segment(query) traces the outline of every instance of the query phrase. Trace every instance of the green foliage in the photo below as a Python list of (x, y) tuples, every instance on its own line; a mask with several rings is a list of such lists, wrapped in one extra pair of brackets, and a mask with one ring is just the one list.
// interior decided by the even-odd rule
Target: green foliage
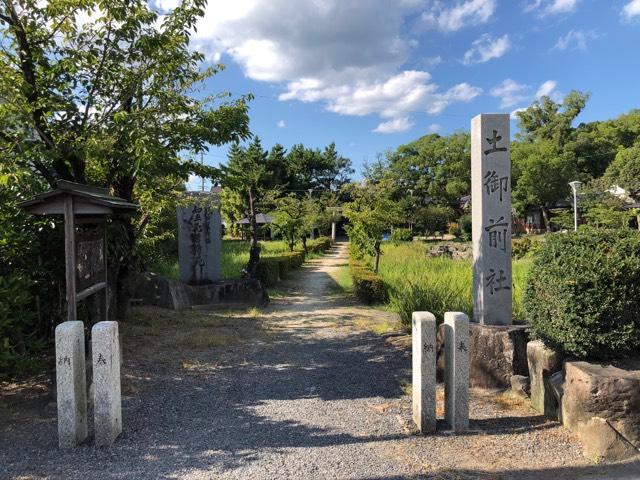
[(307, 215), (306, 203), (292, 193), (276, 200), (276, 209), (272, 214), (274, 218), (273, 226), (276, 233), (282, 236), (288, 244), (290, 251), (293, 251), (295, 244), (302, 235), (307, 233), (306, 230), (307, 223), (305, 218)]
[(305, 257), (303, 252), (286, 252), (274, 257), (262, 258), (258, 265), (256, 278), (260, 280), (266, 287), (270, 287), (274, 285), (279, 281), (286, 278), (291, 271), (300, 267), (304, 262)]
[(357, 298), (365, 304), (378, 304), (385, 303), (388, 299), (388, 294), (386, 285), (382, 278), (371, 270), (367, 264), (358, 260), (352, 259), (350, 263), (350, 272), (353, 284), (353, 290)]
[(526, 256), (535, 254), (539, 249), (543, 241), (533, 240), (529, 237), (525, 237), (518, 240), (512, 240), (512, 259), (520, 259)]
[(454, 215), (453, 209), (445, 206), (429, 205), (419, 210), (416, 214), (416, 226), (425, 232), (426, 236), (431, 236), (438, 232), (444, 232), (448, 231), (448, 226)]
[(619, 150), (613, 162), (610, 164), (605, 173), (605, 179), (609, 182), (609, 186), (617, 185), (631, 192), (640, 191), (640, 141), (631, 147)]
[(395, 228), (392, 233), (390, 239), (395, 244), (402, 242), (409, 242), (413, 240), (413, 234), (411, 230), (407, 228)]
[(637, 352), (640, 347), (640, 271), (640, 235), (634, 231), (581, 228), (578, 232), (551, 236), (536, 255), (526, 288), (524, 303), (527, 318), (536, 335), (567, 353), (582, 358), (599, 359), (629, 355)]
[(308, 241), (307, 244), (308, 252), (312, 254), (317, 254), (324, 253), (332, 247), (332, 242), (331, 238), (327, 237), (320, 237), (313, 240)]
[(344, 215), (349, 221), (347, 232), (352, 243), (362, 254), (367, 254), (375, 256), (374, 271), (377, 271), (383, 234), (388, 231), (400, 221), (400, 212), (397, 204), (389, 196), (389, 190), (385, 183), (374, 184), (366, 181), (359, 184), (352, 184), (349, 191), (352, 201), (344, 206)]
[(458, 225), (460, 229), (460, 236), (462, 240), (466, 241), (470, 241), (472, 237), (472, 219), (471, 215), (465, 214), (458, 219)]

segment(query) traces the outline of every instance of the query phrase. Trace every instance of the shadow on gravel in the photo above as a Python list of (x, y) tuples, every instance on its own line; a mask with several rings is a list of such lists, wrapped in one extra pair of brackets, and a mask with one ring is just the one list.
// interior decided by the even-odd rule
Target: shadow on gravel
[(636, 480), (640, 479), (640, 460), (610, 465), (596, 465), (581, 467), (570, 467), (548, 468), (532, 470), (528, 469), (512, 469), (508, 471), (486, 471), (465, 469), (461, 470), (449, 470), (426, 475), (406, 476), (387, 476), (365, 477), (358, 480), (493, 480)]

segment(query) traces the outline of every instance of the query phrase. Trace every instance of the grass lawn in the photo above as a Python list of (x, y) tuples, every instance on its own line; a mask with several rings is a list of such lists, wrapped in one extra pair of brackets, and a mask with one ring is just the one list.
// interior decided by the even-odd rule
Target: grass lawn
[[(446, 258), (428, 258), (425, 252), (433, 246), (419, 242), (408, 242), (398, 245), (388, 243), (384, 245), (379, 272), (389, 287), (390, 307), (400, 314), (405, 325), (409, 325), (412, 311), (430, 311), (441, 321), (446, 311), (461, 311), (471, 316), (473, 310), (472, 301), (472, 260), (454, 260)], [(523, 321), (522, 294), (531, 260), (525, 258), (513, 261), (513, 312), (514, 320)]]

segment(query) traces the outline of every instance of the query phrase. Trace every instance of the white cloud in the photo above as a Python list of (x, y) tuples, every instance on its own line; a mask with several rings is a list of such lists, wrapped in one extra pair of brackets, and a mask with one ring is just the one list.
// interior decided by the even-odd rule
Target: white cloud
[[(530, 102), (534, 100), (538, 100), (544, 96), (548, 96), (555, 101), (561, 100), (561, 94), (557, 89), (557, 82), (553, 80), (548, 80), (541, 84), (534, 95), (532, 95), (532, 88), (530, 85), (520, 84), (511, 79), (506, 79), (501, 83), (490, 90), (490, 95), (500, 99), (500, 108), (506, 109), (514, 106), (519, 103), (525, 102)], [(518, 111), (524, 110), (524, 108), (518, 108), (511, 112), (512, 119), (515, 115)]]
[(427, 129), (429, 133), (435, 133), (439, 132), (442, 128), (441, 125), (437, 124), (433, 124), (429, 125), (428, 129)]
[(427, 27), (436, 28), (444, 31), (451, 32), (459, 30), (464, 27), (487, 23), (496, 10), (497, 4), (496, 0), (473, 0), (457, 1), (454, 6), (449, 5), (453, 2), (444, 2), (440, 0), (433, 0), (429, 9), (422, 13), (422, 20)]
[(553, 80), (546, 81), (540, 86), (535, 95), (536, 99), (540, 99), (541, 97), (546, 96), (550, 97), (555, 100), (561, 95), (556, 90), (557, 82)]
[(377, 133), (387, 134), (398, 133), (407, 131), (413, 127), (414, 123), (407, 117), (400, 117), (395, 119), (385, 122), (379, 124), (373, 131)]
[(286, 122), (283, 120), (279, 120), (277, 123), (277, 127), (280, 128), (285, 128), (286, 126)]
[[(395, 119), (395, 126), (408, 124), (412, 112), (440, 113), (453, 102), (468, 102), (481, 93), (481, 89), (464, 83), (447, 88), (438, 86), (427, 71), (402, 70), (417, 42), (405, 33), (406, 22), (426, 9), (434, 13), (444, 29), (450, 30), (467, 23), (485, 22), (495, 9), (496, 0), (475, 0), (459, 1), (453, 8), (445, 8), (440, 0), (298, 0), (294, 3), (289, 0), (219, 0), (208, 4), (205, 14), (193, 36), (193, 45), (212, 59), (228, 56), (240, 66), (246, 76), (251, 79), (284, 85), (285, 91), (278, 96), (281, 101), (320, 102), (329, 111), (344, 115), (378, 115), (386, 125)], [(175, 0), (152, 0), (162, 12)], [(441, 57), (429, 58), (431, 67), (442, 61)]]
[(423, 71), (405, 71), (382, 81), (357, 81), (353, 84), (325, 85), (321, 82), (308, 79), (289, 83), (287, 92), (280, 95), (281, 100), (297, 100), (305, 102), (325, 102), (328, 110), (343, 115), (362, 116), (370, 114), (377, 114), (384, 118), (401, 118), (412, 112), (426, 112), (432, 114), (439, 114), (449, 105), (454, 102), (469, 102), (483, 91), (466, 83), (458, 84), (445, 91), (441, 91), (437, 85), (431, 82), (430, 74)]
[(622, 15), (624, 19), (629, 20), (633, 19), (636, 17), (640, 17), (640, 0), (632, 0), (624, 6), (622, 11)]
[(525, 5), (525, 12), (536, 12), (541, 16), (542, 16), (573, 13), (576, 9), (581, 0), (535, 0)]
[(484, 63), (496, 58), (502, 57), (511, 47), (511, 42), (508, 34), (506, 34), (498, 38), (494, 38), (488, 34), (483, 34), (482, 36), (473, 42), (471, 48), (464, 54), (463, 63), (466, 65), (477, 63)]
[(592, 31), (574, 30), (570, 30), (567, 34), (559, 38), (553, 49), (558, 50), (586, 50), (588, 45), (589, 40), (597, 39), (599, 36), (596, 32)]
[(518, 120), (518, 113), (526, 110), (526, 107), (522, 107), (514, 110), (510, 113), (510, 116), (511, 120)]
[(502, 83), (491, 89), (490, 95), (501, 99), (500, 108), (507, 108), (515, 105), (530, 98), (530, 94), (527, 92), (532, 88), (528, 85), (520, 84), (511, 79), (505, 79)]

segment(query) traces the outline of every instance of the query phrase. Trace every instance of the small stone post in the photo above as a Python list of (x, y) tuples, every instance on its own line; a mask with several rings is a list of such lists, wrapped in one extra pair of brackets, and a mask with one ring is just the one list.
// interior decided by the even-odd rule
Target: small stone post
[(336, 222), (332, 222), (331, 231), (331, 235), (332, 243), (335, 243), (336, 241)]
[(431, 312), (412, 312), (412, 360), (413, 364), (412, 375), (413, 419), (421, 433), (435, 432), (436, 428), (436, 318)]
[(92, 329), (92, 342), (94, 389), (94, 407), (95, 441), (96, 446), (109, 446), (122, 431), (120, 362), (118, 325), (116, 321), (98, 322)]
[(468, 430), (469, 420), (469, 410), (468, 406), (469, 390), (469, 319), (464, 313), (456, 312), (447, 312), (444, 317), (445, 369), (445, 419), (455, 432), (462, 432)]
[(510, 129), (510, 114), (481, 114), (472, 119), (471, 148), (472, 231), (473, 247), (473, 284), (474, 318), (477, 323), (489, 325), (512, 325), (511, 214)]
[(55, 330), (56, 375), (57, 389), (58, 432), (60, 448), (73, 448), (86, 439), (87, 435), (87, 406), (85, 360), (84, 327), (82, 321), (67, 321), (58, 325)]

